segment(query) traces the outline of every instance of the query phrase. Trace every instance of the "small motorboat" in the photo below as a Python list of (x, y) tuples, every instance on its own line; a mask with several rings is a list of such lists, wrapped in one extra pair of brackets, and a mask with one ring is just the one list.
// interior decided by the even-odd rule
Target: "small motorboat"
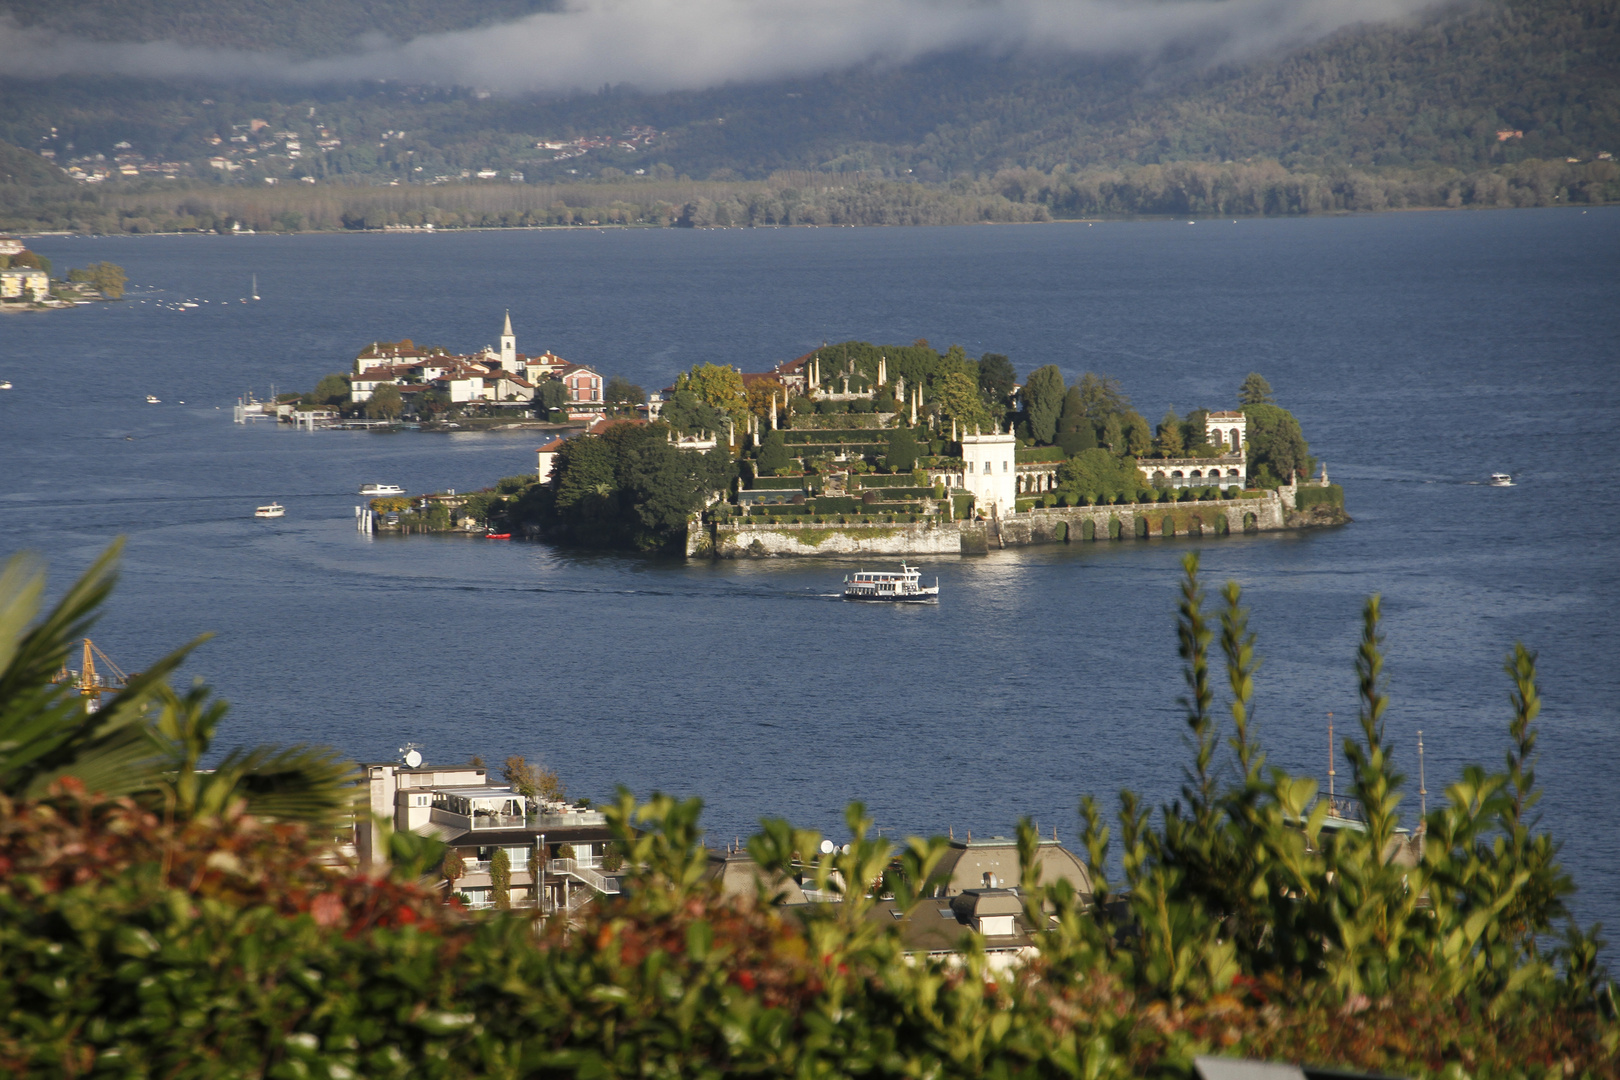
[(485, 538), (493, 540), (506, 540), (511, 538), (511, 533), (487, 533)]
[(161, 403), (160, 399), (154, 395), (148, 394), (145, 399), (148, 404), (157, 404)]
[(273, 503), (257, 507), (254, 516), (257, 518), (278, 518), (283, 517), (285, 513), (285, 509), (278, 503)]
[(0, 380), (0, 390), (9, 390), (13, 388), (13, 384), (8, 380)]
[(1511, 486), (1515, 486), (1511, 474), (1498, 472), (1490, 474), (1489, 482), (1490, 486), (1498, 486), (1502, 487)]
[(404, 489), (396, 484), (367, 483), (362, 485), (359, 491), (359, 495), (372, 497), (397, 496), (405, 494)]
[(932, 587), (920, 586), (920, 570), (902, 564), (899, 572), (859, 572), (845, 578), (843, 599), (853, 601), (881, 601), (907, 603), (937, 603), (939, 598), (938, 578)]

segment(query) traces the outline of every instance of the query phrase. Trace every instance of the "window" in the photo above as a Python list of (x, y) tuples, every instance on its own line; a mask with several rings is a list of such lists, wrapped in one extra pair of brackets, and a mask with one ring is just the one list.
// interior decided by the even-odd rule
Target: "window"
[(992, 470), (992, 463), (989, 461), (984, 462), (984, 467), (983, 472), (986, 474), (990, 474)]
[(1004, 474), (1008, 472), (1010, 468), (1010, 463), (1004, 459), (1003, 464), (1003, 470)]

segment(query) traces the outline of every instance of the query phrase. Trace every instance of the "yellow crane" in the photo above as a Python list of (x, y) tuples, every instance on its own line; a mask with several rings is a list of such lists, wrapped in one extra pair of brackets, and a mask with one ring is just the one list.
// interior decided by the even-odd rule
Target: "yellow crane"
[[(85, 698), (87, 711), (96, 711), (103, 695), (115, 694), (122, 690), (131, 677), (123, 671), (87, 637), (83, 639), (81, 668), (75, 672), (64, 665), (56, 680), (60, 684), (70, 684), (76, 687), (80, 695)], [(96, 661), (98, 657), (106, 674), (97, 670)]]

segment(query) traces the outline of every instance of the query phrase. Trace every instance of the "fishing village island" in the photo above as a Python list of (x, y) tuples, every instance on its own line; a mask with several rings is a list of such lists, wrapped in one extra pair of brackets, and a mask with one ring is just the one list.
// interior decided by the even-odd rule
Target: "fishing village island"
[(356, 510), (363, 531), (512, 536), (591, 547), (683, 552), (690, 557), (970, 554), (1019, 545), (1257, 533), (1346, 523), (1342, 490), (1311, 455), (1297, 419), (1277, 403), (1265, 378), (1250, 373), (1227, 408), (1168, 412), (1154, 425), (1138, 412), (1115, 379), (1087, 372), (1070, 386), (1054, 364), (1035, 369), (1021, 383), (1009, 358), (991, 352), (973, 360), (958, 346), (831, 344), (756, 373), (703, 362), (654, 393), (548, 352), (519, 354), (509, 314), (496, 345), (468, 355), (402, 341), (372, 343), (358, 354), (349, 373), (327, 375), (312, 393), (244, 406), (301, 426), (411, 426), (438, 430), (520, 425), (546, 429), (532, 473), (510, 476), (479, 492), (385, 495)]

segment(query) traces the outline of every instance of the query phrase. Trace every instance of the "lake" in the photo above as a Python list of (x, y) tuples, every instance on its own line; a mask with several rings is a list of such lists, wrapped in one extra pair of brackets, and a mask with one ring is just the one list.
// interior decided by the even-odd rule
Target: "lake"
[[(1200, 550), (1209, 587), (1240, 581), (1263, 654), (1256, 719), (1272, 763), (1325, 779), (1327, 712), (1349, 734), (1357, 716), (1353, 658), (1364, 597), (1383, 594), (1395, 762), (1412, 778), (1403, 811), (1416, 812), (1416, 732), (1423, 731), (1431, 803), (1467, 761), (1500, 767), (1510, 712), (1501, 659), (1517, 639), (1541, 653), (1541, 809), (1580, 885), (1578, 917), (1620, 924), (1616, 701), (1620, 701), (1620, 456), (1598, 444), (1620, 425), (1620, 208), (925, 229), (576, 230), (298, 236), (41, 238), (32, 245), (61, 269), (107, 258), (128, 270), (125, 302), (1, 319), (0, 488), (0, 555), (34, 549), (50, 560), (53, 596), (117, 535), (129, 536), (122, 583), (94, 637), (130, 671), (206, 630), (214, 634), (185, 668), (233, 703), (221, 742), (328, 742), (360, 760), (391, 760), (411, 740), (434, 762), (524, 754), (558, 768), (573, 794), (604, 798), (618, 785), (702, 796), (714, 843), (745, 835), (766, 814), (841, 834), (844, 803), (864, 799), (884, 833), (1010, 832), (1024, 813), (1073, 842), (1078, 797), (1132, 787), (1156, 804), (1174, 798), (1186, 760), (1173, 611), (1181, 556)], [(854, 561), (689, 562), (450, 537), (363, 537), (353, 526), (362, 481), (466, 490), (535, 468), (536, 434), (314, 433), (232, 424), (230, 405), (244, 390), (307, 389), (373, 340), (406, 337), (467, 352), (495, 341), (508, 308), (523, 352), (549, 350), (656, 390), (702, 360), (760, 370), (828, 341), (930, 342), (1009, 354), (1021, 375), (1043, 364), (1116, 375), (1144, 416), (1230, 406), (1246, 373), (1263, 372), (1345, 494), (1354, 525), (1316, 533), (1029, 548), (924, 562), (944, 591), (938, 608), (893, 610), (841, 604), (837, 586)], [(275, 499), (288, 507), (283, 520), (253, 520), (254, 506)], [(1491, 471), (1512, 472), (1516, 487), (1486, 487)], [(243, 304), (253, 274), (263, 300)]]

